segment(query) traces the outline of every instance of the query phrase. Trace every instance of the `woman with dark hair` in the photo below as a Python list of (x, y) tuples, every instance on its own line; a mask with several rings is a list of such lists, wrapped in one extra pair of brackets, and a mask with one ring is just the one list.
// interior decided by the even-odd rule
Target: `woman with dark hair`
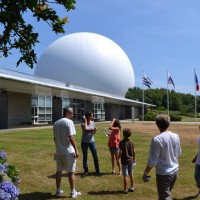
[(119, 151), (120, 135), (121, 125), (118, 119), (113, 118), (113, 119), (109, 127), (109, 128), (111, 131), (112, 132), (108, 133), (109, 138), (108, 143), (109, 148), (111, 157), (112, 170), (112, 174), (116, 173), (115, 172), (115, 164), (114, 160), (116, 160), (116, 163), (118, 167), (119, 171), (119, 173), (117, 174), (121, 175), (121, 167), (119, 159), (118, 160)]
[(92, 112), (88, 112), (84, 117), (83, 115), (83, 120), (81, 125), (82, 129), (82, 134), (81, 145), (83, 156), (83, 164), (84, 172), (87, 177), (88, 173), (88, 163), (87, 159), (88, 151), (88, 146), (92, 154), (94, 161), (95, 170), (97, 175), (100, 175), (99, 165), (97, 153), (96, 146), (94, 138), (94, 134), (95, 134), (97, 129), (93, 120), (93, 114)]

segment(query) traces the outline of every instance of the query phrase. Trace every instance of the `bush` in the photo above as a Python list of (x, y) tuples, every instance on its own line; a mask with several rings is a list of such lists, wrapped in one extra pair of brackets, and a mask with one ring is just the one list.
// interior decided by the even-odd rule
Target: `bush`
[[(144, 121), (155, 121), (155, 118), (158, 113), (158, 111), (154, 110), (148, 110), (148, 111), (144, 116)], [(142, 116), (140, 116), (139, 118), (140, 122), (142, 120)]]
[(170, 115), (170, 120), (173, 121), (181, 121), (182, 119), (182, 117), (177, 115), (172, 115), (174, 114)]
[[(144, 121), (155, 121), (156, 116), (161, 113), (165, 113), (164, 111), (158, 110), (148, 110), (146, 114), (144, 116)], [(178, 114), (182, 114), (180, 112), (176, 111), (172, 112), (171, 112), (170, 116), (170, 120), (173, 121), (181, 121), (182, 119), (182, 117)], [(142, 116), (140, 116), (139, 118), (140, 122), (142, 120)]]
[(19, 188), (15, 187), (20, 183), (19, 175), (19, 172), (17, 168), (13, 165), (11, 165), (5, 161), (7, 161), (6, 153), (0, 151), (0, 200), (14, 200), (18, 199), (20, 192)]

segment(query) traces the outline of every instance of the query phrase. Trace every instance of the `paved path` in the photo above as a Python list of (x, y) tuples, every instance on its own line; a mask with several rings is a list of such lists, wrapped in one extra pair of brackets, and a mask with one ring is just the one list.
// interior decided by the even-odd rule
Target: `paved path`
[[(0, 129), (0, 133), (3, 132), (16, 132), (28, 130), (41, 129), (45, 129), (52, 128), (52, 125), (31, 125), (29, 126), (19, 127), (7, 129)], [(136, 120), (134, 122), (130, 119), (131, 120), (120, 120), (120, 122), (130, 123), (140, 123), (140, 124), (144, 123), (146, 124), (150, 123), (151, 124), (156, 122), (154, 121), (144, 121), (144, 122)], [(200, 125), (200, 122), (171, 122), (171, 124), (187, 124), (196, 125)], [(110, 123), (110, 121), (104, 121), (100, 122), (95, 122), (96, 124), (103, 123)]]

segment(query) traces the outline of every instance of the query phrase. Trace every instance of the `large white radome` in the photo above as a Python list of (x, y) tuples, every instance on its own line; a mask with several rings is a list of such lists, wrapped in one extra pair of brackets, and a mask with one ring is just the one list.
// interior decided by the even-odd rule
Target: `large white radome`
[(129, 87), (135, 87), (135, 83), (134, 72), (131, 63), (129, 59), (123, 50), (115, 43), (111, 40), (101, 35), (92, 33), (87, 33), (83, 32), (81, 33), (76, 33), (67, 35), (59, 39), (54, 42), (48, 47), (40, 58), (36, 67), (35, 71), (35, 75), (38, 76), (60, 81), (79, 86), (123, 97), (126, 93)]

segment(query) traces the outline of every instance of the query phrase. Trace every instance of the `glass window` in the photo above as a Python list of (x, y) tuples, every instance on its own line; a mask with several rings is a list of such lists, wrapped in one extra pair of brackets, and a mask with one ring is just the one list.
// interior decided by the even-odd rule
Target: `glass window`
[(69, 103), (69, 106), (72, 107), (73, 103), (73, 99), (71, 98), (68, 99)]
[(62, 100), (62, 106), (63, 108), (67, 106), (70, 106), (70, 102), (68, 98), (63, 97)]
[(46, 112), (47, 114), (51, 114), (52, 112), (52, 108), (46, 108)]
[(38, 106), (45, 106), (45, 96), (39, 96), (38, 99)]
[(43, 114), (39, 114), (39, 121), (44, 121), (45, 119), (45, 115)]
[(39, 114), (45, 114), (45, 108), (43, 107), (39, 107)]
[(35, 107), (38, 105), (38, 96), (34, 96), (36, 95), (32, 96), (32, 106)]
[(51, 107), (52, 105), (52, 100), (51, 96), (47, 96), (46, 99), (46, 105), (47, 107)]
[(46, 121), (51, 121), (52, 119), (52, 115), (47, 114), (46, 117)]

